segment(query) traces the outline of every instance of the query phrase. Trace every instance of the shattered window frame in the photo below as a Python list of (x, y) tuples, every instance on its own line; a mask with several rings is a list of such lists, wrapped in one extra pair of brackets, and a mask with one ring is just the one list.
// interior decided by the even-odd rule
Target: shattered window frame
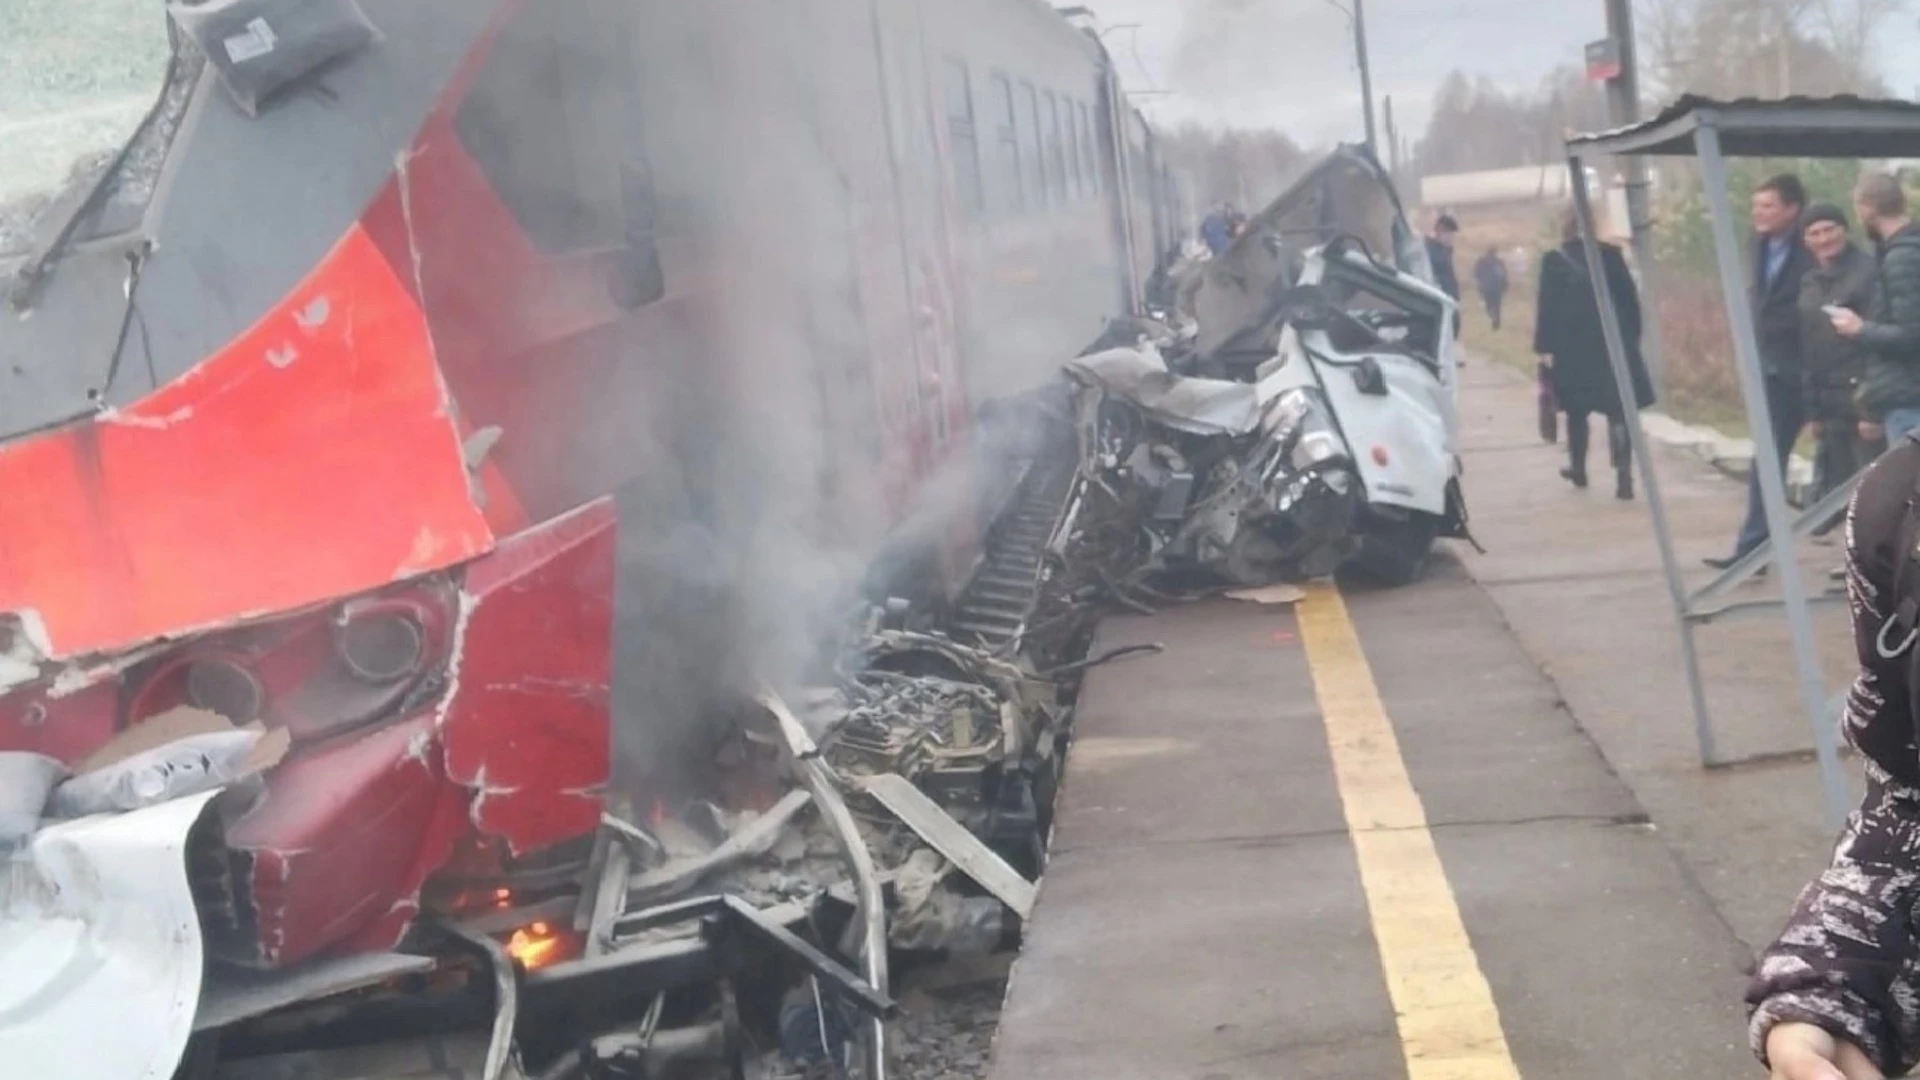
[(1327, 260), (1321, 286), (1342, 311), (1352, 313), (1367, 310), (1387, 310), (1406, 314), (1420, 320), (1419, 328), (1410, 327), (1403, 338), (1364, 342), (1351, 348), (1337, 341), (1333, 342), (1342, 353), (1356, 353), (1367, 349), (1392, 351), (1412, 348), (1430, 360), (1438, 362), (1448, 325), (1446, 305), (1410, 287), (1395, 272), (1343, 257)]

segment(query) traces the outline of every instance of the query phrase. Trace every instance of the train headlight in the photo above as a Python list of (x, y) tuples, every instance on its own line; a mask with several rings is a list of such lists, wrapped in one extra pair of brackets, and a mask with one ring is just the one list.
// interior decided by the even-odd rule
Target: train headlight
[(412, 676), (420, 670), (425, 656), (425, 633), (416, 619), (400, 611), (375, 609), (369, 611), (344, 613), (335, 630), (335, 646), (341, 661), (356, 679), (374, 685), (387, 685)]
[(265, 709), (266, 695), (260, 680), (246, 667), (232, 659), (217, 656), (194, 659), (185, 671), (185, 697), (192, 706), (214, 713), (239, 726), (260, 718)]

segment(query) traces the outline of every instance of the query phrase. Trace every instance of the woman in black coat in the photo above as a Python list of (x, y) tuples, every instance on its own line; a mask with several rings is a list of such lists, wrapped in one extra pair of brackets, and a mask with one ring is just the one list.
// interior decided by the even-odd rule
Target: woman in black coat
[[(1596, 412), (1608, 418), (1612, 463), (1617, 475), (1616, 497), (1633, 498), (1630, 444), (1624, 422), (1625, 415), (1611, 368), (1577, 219), (1569, 212), (1562, 224), (1563, 245), (1547, 253), (1540, 266), (1534, 351), (1542, 357), (1559, 407), (1566, 415), (1570, 462), (1561, 475), (1582, 489), (1588, 485), (1586, 462), (1589, 446), (1589, 417)], [(1642, 317), (1635, 284), (1619, 247), (1604, 243), (1600, 245), (1601, 260), (1624, 340), (1638, 409), (1652, 405), (1654, 396), (1639, 346), (1642, 329)]]

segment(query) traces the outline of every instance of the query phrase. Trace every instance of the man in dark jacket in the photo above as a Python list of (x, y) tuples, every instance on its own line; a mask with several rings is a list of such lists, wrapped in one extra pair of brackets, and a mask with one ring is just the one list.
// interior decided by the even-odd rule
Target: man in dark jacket
[(1425, 242), (1436, 286), (1457, 302), (1460, 296), (1460, 289), (1454, 262), (1454, 244), (1459, 232), (1458, 222), (1450, 215), (1442, 213), (1437, 220), (1431, 233)]
[[(1856, 397), (1866, 362), (1866, 351), (1858, 342), (1837, 334), (1828, 311), (1842, 309), (1861, 315), (1874, 310), (1878, 269), (1873, 258), (1850, 241), (1846, 213), (1831, 204), (1815, 204), (1802, 217), (1802, 238), (1815, 263), (1802, 280), (1799, 298), (1803, 383), (1808, 417), (1817, 437), (1815, 500), (1826, 496), (1874, 458), (1879, 448), (1862, 439)], [(1844, 514), (1819, 527), (1819, 535), (1832, 531)]]
[(1879, 242), (1879, 274), (1880, 300), (1867, 319), (1852, 312), (1834, 312), (1831, 323), (1838, 334), (1862, 344), (1868, 351), (1859, 401), (1867, 435), (1882, 434), (1894, 445), (1920, 427), (1920, 228), (1909, 219), (1905, 194), (1897, 178), (1883, 173), (1864, 175), (1854, 194), (1855, 208), (1867, 233)]
[[(1807, 202), (1802, 181), (1788, 173), (1767, 179), (1753, 195), (1750, 213), (1755, 231), (1754, 277), (1750, 291), (1766, 395), (1779, 468), (1784, 470), (1804, 424), (1805, 403), (1802, 382), (1798, 304), (1801, 280), (1813, 262), (1801, 242), (1799, 221)], [(1757, 465), (1750, 472), (1748, 512), (1736, 540), (1734, 553), (1725, 559), (1706, 559), (1708, 565), (1722, 570), (1761, 545), (1768, 538)]]
[(1492, 328), (1496, 331), (1500, 330), (1503, 298), (1509, 286), (1509, 274), (1496, 249), (1490, 247), (1474, 265), (1474, 274), (1477, 287), (1489, 316)]

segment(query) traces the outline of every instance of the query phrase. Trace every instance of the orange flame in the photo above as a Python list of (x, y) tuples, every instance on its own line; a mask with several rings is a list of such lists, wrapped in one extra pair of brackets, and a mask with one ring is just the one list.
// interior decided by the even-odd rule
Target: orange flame
[(512, 934), (507, 947), (508, 954), (525, 970), (531, 971), (539, 969), (559, 958), (562, 941), (546, 922), (536, 922)]

